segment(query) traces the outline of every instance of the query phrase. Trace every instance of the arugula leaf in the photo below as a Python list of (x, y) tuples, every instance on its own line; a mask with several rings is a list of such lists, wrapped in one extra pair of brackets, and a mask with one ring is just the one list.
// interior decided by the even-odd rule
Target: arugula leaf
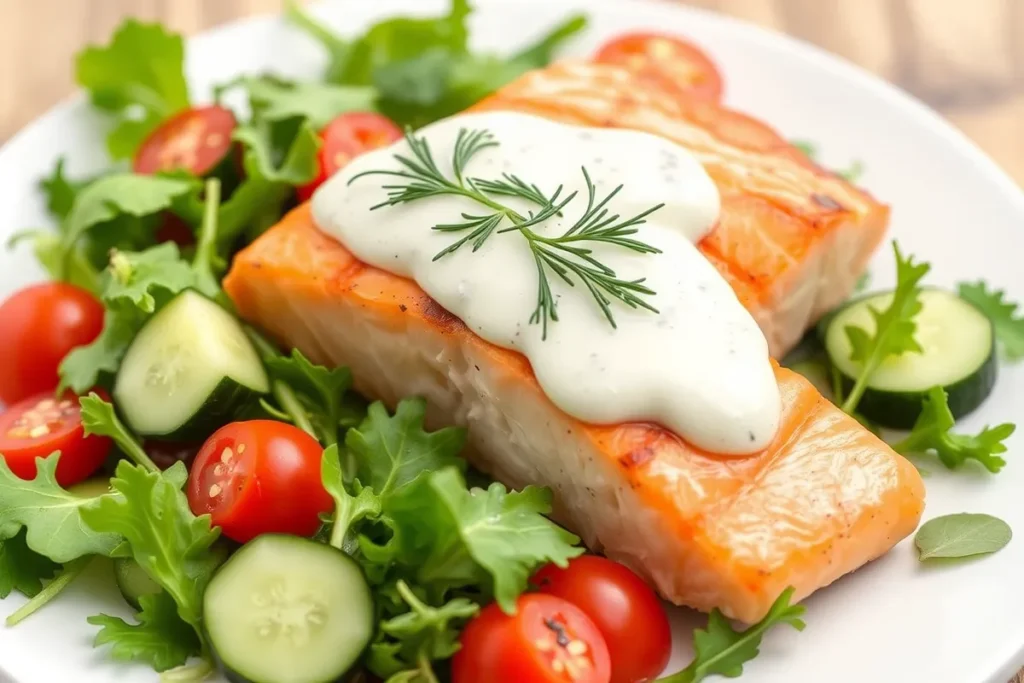
[(21, 606), (6, 618), (5, 623), (7, 627), (14, 627), (50, 603), (74, 581), (85, 570), (92, 559), (92, 556), (83, 556), (66, 564), (55, 578), (51, 581), (38, 593)]
[(195, 631), (178, 616), (176, 603), (166, 592), (153, 595), (144, 595), (139, 598), (141, 609), (137, 615), (138, 623), (131, 624), (119, 618), (103, 614), (88, 617), (88, 623), (102, 627), (94, 640), (94, 647), (110, 644), (112, 658), (122, 661), (140, 661), (148, 664), (159, 672), (183, 665), (191, 656), (200, 654), (201, 645)]
[(167, 242), (141, 252), (132, 253), (115, 251), (111, 256), (109, 269), (110, 277), (102, 295), (106, 302), (116, 306), (123, 303), (136, 307), (146, 313), (154, 312), (157, 304), (156, 295), (164, 293), (167, 301), (175, 294), (192, 285), (194, 280), (190, 265), (182, 259), (177, 245), (172, 242)]
[(1012, 538), (1012, 531), (1008, 524), (999, 518), (986, 514), (957, 513), (934, 518), (922, 525), (915, 536), (915, 544), (919, 551), (919, 559), (923, 561), (934, 558), (959, 558), (994, 553), (1006, 546)]
[(584, 551), (578, 545), (579, 539), (544, 517), (550, 512), (551, 494), (550, 490), (533, 487), (510, 493), (500, 483), (494, 483), (486, 490), (467, 490), (462, 474), (453, 466), (418, 477), (395, 496), (390, 507), (391, 517), (403, 531), (403, 562), (414, 570), (418, 584), (441, 592), (462, 586), (483, 585), (506, 612), (514, 611), (515, 599), (526, 589), (529, 576), (542, 565), (553, 562), (561, 567)]
[(1015, 424), (1006, 423), (991, 427), (986, 426), (978, 435), (955, 434), (950, 431), (955, 426), (955, 420), (948, 406), (947, 395), (942, 387), (933, 387), (922, 405), (922, 411), (911, 431), (904, 439), (893, 445), (894, 450), (902, 454), (924, 453), (934, 451), (944, 465), (950, 469), (956, 469), (969, 460), (978, 460), (989, 472), (998, 473), (1007, 463), (999, 454), (1006, 452), (1007, 448), (1004, 442), (1015, 430)]
[[(111, 403), (104, 400), (94, 392), (79, 399), (81, 410), (81, 419), (85, 435), (96, 435), (110, 437), (125, 454), (140, 466), (152, 472), (160, 471), (145, 452), (141, 445), (122, 423), (118, 417)], [(178, 487), (185, 483), (182, 479)]]
[(24, 242), (30, 242), (34, 257), (52, 279), (65, 281), (80, 287), (94, 294), (98, 294), (100, 289), (100, 269), (95, 266), (81, 248), (75, 248), (68, 254), (59, 235), (49, 230), (32, 229), (18, 232), (11, 236), (6, 244), (9, 250)]
[(81, 394), (98, 385), (103, 384), (104, 378), (113, 376), (119, 368), (121, 359), (142, 323), (138, 315), (108, 310), (105, 313), (103, 330), (98, 338), (89, 344), (73, 348), (62, 361), (59, 367), (61, 382), (58, 392), (70, 389), (77, 394)]
[(335, 506), (330, 544), (342, 550), (347, 535), (355, 523), (366, 518), (375, 518), (381, 514), (381, 503), (379, 498), (370, 488), (363, 488), (354, 482), (357, 491), (354, 497), (346, 489), (345, 478), (342, 468), (337, 444), (329, 446), (323, 453), (321, 471), (324, 488), (334, 500)]
[(118, 123), (108, 137), (108, 150), (114, 159), (131, 157), (146, 136), (165, 119), (189, 106), (188, 89), (184, 74), (184, 44), (180, 35), (169, 33), (159, 23), (149, 24), (128, 19), (116, 30), (108, 46), (89, 46), (76, 57), (76, 82), (89, 91), (93, 104), (116, 115)]
[(285, 357), (276, 353), (265, 355), (265, 364), (272, 378), (285, 383), (296, 393), (302, 409), (307, 415), (319, 440), (329, 446), (337, 442), (339, 425), (342, 418), (342, 399), (351, 386), (351, 374), (347, 366), (331, 369), (311, 363), (298, 349), (292, 349), (291, 356)]
[[(404, 581), (398, 580), (396, 587), (398, 593), (411, 610), (380, 623), (380, 637), (370, 648), (367, 665), (371, 672), (382, 678), (390, 678), (402, 672), (416, 673), (421, 672), (424, 664), (436, 660), (445, 660), (453, 656), (460, 648), (459, 638), (465, 623), (479, 612), (479, 606), (466, 598), (455, 598), (438, 607), (433, 607), (420, 600)], [(414, 675), (408, 680), (418, 680)]]
[(43, 589), (42, 580), (50, 580), (60, 568), (59, 564), (29, 548), (26, 542), (26, 533), (23, 529), (14, 536), (0, 541), (0, 599), (7, 598), (14, 590), (30, 599), (38, 594)]
[(795, 590), (791, 586), (781, 593), (763, 620), (743, 631), (735, 631), (717, 608), (710, 613), (707, 627), (694, 632), (695, 659), (685, 669), (676, 674), (659, 679), (658, 683), (697, 683), (712, 674), (732, 678), (739, 677), (743, 671), (743, 665), (757, 657), (764, 633), (774, 626), (787, 623), (801, 632), (806, 626), (801, 618), (805, 611), (804, 606), (788, 604)]
[(362, 484), (373, 489), (387, 509), (391, 500), (424, 475), (449, 467), (465, 470), (465, 461), (458, 456), (465, 442), (465, 429), (447, 428), (428, 433), (423, 428), (427, 402), (421, 398), (410, 398), (400, 401), (393, 417), (389, 416), (386, 408), (380, 401), (370, 405), (366, 419), (358, 428), (351, 429), (346, 435), (345, 444), (347, 451), (352, 454), (356, 464), (356, 476)]
[(11, 539), (25, 529), (25, 542), (29, 549), (57, 563), (64, 563), (88, 555), (111, 555), (122, 539), (115, 533), (98, 532), (84, 522), (84, 513), (91, 504), (102, 499), (113, 500), (117, 497), (111, 494), (94, 499), (80, 497), (68, 492), (57, 483), (55, 473), (60, 454), (54, 454), (46, 458), (37, 459), (37, 474), (33, 480), (23, 480), (15, 475), (0, 457), (0, 538)]
[(297, 118), (306, 120), (314, 129), (320, 129), (342, 113), (354, 111), (376, 111), (377, 90), (369, 86), (345, 86), (319, 82), (290, 82), (271, 76), (241, 78), (229, 86), (242, 87), (247, 92), (254, 112), (260, 119), (273, 122)]
[(219, 536), (219, 528), (212, 528), (209, 515), (195, 517), (180, 486), (188, 476), (184, 463), (178, 462), (163, 475), (121, 460), (117, 466), (111, 485), (121, 496), (104, 496), (81, 512), (83, 521), (95, 531), (120, 535), (127, 541), (114, 552), (119, 557), (132, 557), (149, 576), (167, 592), (176, 604), (178, 616), (195, 630), (200, 642), (204, 642), (201, 627), (203, 593), (220, 560), (210, 549)]
[(997, 339), (1007, 360), (1018, 361), (1024, 358), (1024, 315), (1018, 313), (1018, 304), (1005, 299), (1005, 291), (995, 289), (989, 290), (985, 282), (980, 280), (974, 283), (959, 283), (958, 292), (960, 296), (977, 307), (989, 318), (993, 325)]
[(897, 242), (893, 241), (893, 248), (896, 260), (897, 282), (890, 305), (883, 311), (870, 307), (871, 314), (874, 322), (874, 330), (867, 330), (858, 326), (848, 325), (845, 329), (851, 345), (851, 360), (860, 364), (860, 370), (853, 387), (841, 408), (849, 414), (853, 414), (873, 373), (887, 357), (922, 350), (915, 337), (917, 327), (914, 319), (923, 307), (920, 301), (920, 280), (931, 270), (928, 263), (915, 264), (912, 256), (904, 259)]
[(62, 156), (56, 161), (55, 166), (50, 175), (40, 180), (39, 187), (46, 197), (48, 211), (57, 218), (61, 220), (65, 219), (69, 214), (77, 196), (82, 190), (102, 175), (78, 180), (69, 179), (65, 174), (65, 167), (66, 159)]

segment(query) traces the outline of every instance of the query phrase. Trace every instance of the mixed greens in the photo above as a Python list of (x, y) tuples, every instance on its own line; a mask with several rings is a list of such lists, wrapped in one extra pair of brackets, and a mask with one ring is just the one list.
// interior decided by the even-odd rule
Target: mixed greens
[[(428, 19), (398, 18), (378, 23), (356, 39), (344, 39), (291, 3), (286, 18), (325, 47), (330, 62), (322, 80), (298, 83), (267, 75), (242, 77), (216, 88), (216, 103), (194, 103), (183, 73), (184, 40), (158, 25), (126, 20), (106, 46), (89, 47), (76, 59), (76, 79), (113, 124), (106, 142), (112, 161), (131, 160), (88, 178), (69, 178), (62, 158), (40, 186), (58, 229), (20, 232), (11, 244), (27, 243), (52, 278), (90, 293), (94, 331), (60, 358), (58, 391), (41, 394), (0, 377), (0, 399), (12, 404), (6, 427), (41, 437), (37, 449), (0, 457), (0, 599), (17, 592), (30, 599), (6, 621), (12, 627), (43, 607), (94, 563), (107, 563), (134, 617), (94, 614), (95, 642), (117, 660), (143, 662), (173, 681), (202, 679), (219, 667), (235, 680), (384, 680), (390, 683), (465, 683), (467, 624), (500, 623), (547, 589), (536, 577), (567, 572), (573, 583), (591, 578), (580, 540), (551, 520), (552, 493), (536, 486), (513, 492), (473, 471), (462, 457), (466, 434), (460, 429), (426, 430), (427, 404), (414, 396), (398, 402), (393, 412), (354, 393), (349, 369), (317, 365), (294, 348), (287, 353), (237, 318), (221, 286), (227, 262), (334, 171), (337, 157), (363, 151), (346, 145), (355, 133), (379, 143), (464, 109), (521, 74), (548, 63), (560, 45), (586, 26), (584, 16), (574, 16), (508, 58), (470, 51), (467, 0), (454, 0), (447, 15)], [(976, 408), (993, 388), (997, 345), (1007, 361), (1024, 359), (1024, 318), (1003, 294), (978, 282), (935, 296), (920, 285), (930, 267), (907, 258), (894, 243), (898, 286), (880, 297), (855, 298), (810, 332), (799, 357), (831, 385), (837, 405), (873, 428), (896, 413), (910, 431), (892, 442), (901, 454), (932, 453), (951, 470), (973, 460), (994, 474), (1002, 469), (1010, 423), (969, 435), (953, 432), (956, 418)], [(542, 639), (560, 665), (595, 672), (580, 681), (608, 682), (608, 651), (632, 650), (629, 639), (646, 636), (657, 642), (658, 656), (633, 663), (634, 680), (651, 680), (664, 668), (672, 644), (667, 620), (650, 589), (625, 568), (588, 564), (590, 572), (626, 572), (637, 583), (628, 597), (649, 606), (621, 645), (606, 629), (587, 640), (588, 617), (602, 626), (600, 605), (578, 618), (564, 600), (544, 621)], [(662, 683), (694, 683), (712, 675), (738, 677), (771, 626), (805, 627), (791, 588), (783, 591), (762, 621), (738, 632), (717, 609), (694, 637), (695, 660)], [(985, 343), (936, 360), (963, 370), (949, 382), (917, 387), (914, 372), (896, 373), (903, 386), (880, 386), (880, 369), (934, 353), (917, 322), (933, 310), (943, 325), (974, 325)], [(922, 559), (993, 553), (1010, 541), (1009, 527), (990, 516), (963, 514), (929, 521), (915, 539)], [(458, 169), (489, 138), (467, 131), (454, 182), (421, 162), (416, 180), (444, 191), (521, 197), (558, 212), (575, 198), (546, 197), (516, 176), (466, 189)], [(558, 239), (536, 239), (532, 250), (561, 250), (578, 259), (569, 268), (590, 290), (614, 326), (607, 295), (633, 306), (650, 307), (640, 296), (654, 294), (636, 282), (619, 282)], [(573, 230), (638, 252), (651, 247), (630, 237), (642, 216), (606, 224), (599, 199), (588, 176), (589, 204)], [(503, 206), (495, 214), (450, 227), (462, 235), (447, 251), (488, 239), (503, 218), (522, 225), (530, 220)], [(251, 114), (242, 122), (222, 102), (227, 92), (244, 92)], [(258, 468), (264, 488), (256, 494), (240, 474), (242, 467)], [(557, 316), (542, 286), (536, 317), (544, 322)], [(158, 455), (168, 440), (181, 449), (170, 461)], [(392, 203), (416, 199), (400, 186)], [(318, 656), (289, 657), (293, 644)], [(179, 388), (170, 401), (153, 388)], [(193, 135), (189, 150), (169, 143)]]

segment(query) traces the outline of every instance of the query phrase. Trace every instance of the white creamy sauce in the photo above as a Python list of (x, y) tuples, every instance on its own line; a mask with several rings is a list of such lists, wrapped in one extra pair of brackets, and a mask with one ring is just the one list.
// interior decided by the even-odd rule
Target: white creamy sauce
[[(494, 233), (477, 253), (468, 245), (434, 262), (435, 255), (464, 234), (431, 230), (434, 225), (462, 222), (461, 214), (479, 215), (489, 211), (471, 199), (454, 196), (433, 197), (372, 210), (388, 196), (382, 187), (402, 180), (373, 174), (349, 181), (366, 170), (400, 170), (394, 154), (412, 155), (406, 141), (360, 156), (327, 182), (312, 199), (315, 222), (364, 262), (415, 281), (429, 295), (487, 341), (526, 355), (544, 392), (560, 409), (588, 423), (657, 422), (702, 449), (724, 454), (746, 454), (765, 448), (776, 434), (782, 406), (764, 335), (725, 281), (694, 245), (715, 226), (721, 206), (716, 186), (690, 152), (663, 138), (635, 131), (570, 126), (511, 112), (460, 115), (428, 126), (417, 133), (428, 142), (441, 171), (452, 178), (451, 158), (459, 129), (488, 129), (500, 145), (480, 151), (467, 165), (466, 176), (497, 180), (502, 173), (513, 173), (549, 194), (564, 184), (563, 198), (572, 190), (580, 193), (562, 214), (533, 229), (549, 237), (564, 233), (586, 210), (587, 192), (581, 166), (587, 168), (600, 198), (620, 184), (624, 186), (608, 207), (624, 219), (664, 202), (634, 237), (661, 250), (661, 254), (642, 254), (619, 247), (596, 244), (593, 255), (624, 279), (646, 278), (645, 284), (657, 293), (646, 300), (661, 312), (630, 308), (615, 300), (611, 305), (617, 328), (611, 326), (588, 291), (578, 280), (573, 288), (549, 272), (559, 321), (550, 323), (546, 340), (540, 325), (528, 323), (537, 303), (538, 272), (525, 238), (518, 232)], [(534, 207), (519, 198), (495, 198), (523, 213)]]

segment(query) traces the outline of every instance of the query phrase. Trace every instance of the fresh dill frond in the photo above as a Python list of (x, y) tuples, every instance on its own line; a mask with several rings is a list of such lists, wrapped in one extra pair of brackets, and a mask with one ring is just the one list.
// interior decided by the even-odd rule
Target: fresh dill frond
[[(402, 169), (365, 171), (350, 178), (349, 185), (365, 176), (381, 175), (401, 179), (406, 182), (382, 185), (388, 199), (370, 208), (375, 210), (437, 196), (462, 196), (491, 210), (479, 215), (462, 212), (460, 222), (434, 225), (432, 229), (448, 233), (465, 233), (433, 257), (434, 262), (470, 244), (475, 253), (495, 234), (518, 232), (526, 239), (537, 267), (538, 289), (536, 305), (529, 323), (542, 325), (542, 338), (546, 339), (549, 323), (559, 321), (557, 302), (552, 290), (550, 278), (553, 274), (572, 287), (581, 282), (613, 328), (617, 327), (611, 304), (616, 300), (632, 308), (642, 308), (655, 313), (659, 311), (645, 298), (654, 296), (655, 292), (643, 284), (646, 279), (626, 280), (618, 277), (614, 270), (593, 255), (593, 244), (605, 244), (645, 254), (659, 254), (660, 250), (634, 237), (649, 216), (665, 205), (659, 204), (625, 219), (608, 207), (624, 186), (619, 185), (601, 198), (586, 168), (581, 169), (587, 189), (587, 206), (579, 218), (560, 236), (539, 235), (533, 228), (550, 219), (563, 214), (579, 195), (575, 191), (563, 197), (564, 186), (560, 185), (550, 195), (516, 175), (506, 173), (496, 180), (465, 176), (466, 168), (477, 153), (500, 144), (490, 131), (461, 129), (457, 135), (452, 158), (453, 179), (439, 169), (428, 142), (422, 137), (407, 131), (406, 138), (413, 156), (395, 154)], [(537, 207), (525, 215), (500, 201), (501, 197), (514, 197)]]

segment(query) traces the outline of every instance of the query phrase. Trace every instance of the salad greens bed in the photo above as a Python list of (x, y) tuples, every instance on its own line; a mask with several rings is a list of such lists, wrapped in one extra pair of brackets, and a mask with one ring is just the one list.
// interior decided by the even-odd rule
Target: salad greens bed
[[(127, 355), (142, 331), (190, 292), (234, 315), (220, 282), (231, 256), (279, 220), (322, 169), (322, 129), (347, 112), (375, 112), (412, 129), (460, 111), (526, 71), (546, 65), (561, 44), (586, 26), (585, 17), (575, 16), (509, 58), (475, 53), (468, 49), (467, 0), (453, 0), (449, 14), (433, 19), (398, 18), (378, 23), (356, 39), (343, 39), (292, 4), (286, 18), (326, 48), (330, 63), (321, 81), (295, 82), (268, 75), (241, 77), (216, 89), (216, 99), (236, 90), (247, 96), (252, 115), (231, 130), (230, 153), (210, 173), (128, 171), (121, 164), (88, 178), (68, 178), (63, 158), (40, 184), (58, 229), (19, 232), (11, 244), (28, 243), (51, 277), (91, 292), (102, 304), (102, 330), (93, 342), (74, 348), (60, 363), (58, 396), (78, 395), (84, 433), (111, 439), (115, 447), (98, 485), (63, 485), (60, 451), (39, 458), (29, 478), (0, 458), (0, 599), (17, 592), (31, 599), (6, 620), (13, 627), (53, 600), (92, 563), (115, 559), (119, 586), (137, 613), (131, 621), (103, 614), (91, 617), (97, 647), (106, 647), (115, 659), (143, 662), (173, 681), (201, 679), (219, 664), (243, 681), (228, 645), (210, 642), (232, 628), (231, 616), (216, 608), (229, 567), (259, 558), (256, 538), (239, 551), (207, 514), (196, 515), (186, 463), (160, 467), (117, 400)], [(295, 425), (317, 445), (317, 483), (331, 500), (314, 536), (317, 550), (280, 545), (280, 553), (309, 552), (309, 566), (327, 565), (354, 575), (372, 609), (366, 616), (368, 648), (356, 642), (357, 669), (342, 661), (335, 676), (429, 683), (452, 679), (451, 666), (467, 624), (491, 604), (511, 615), (538, 568), (565, 565), (584, 553), (578, 538), (549, 520), (551, 492), (536, 486), (513, 492), (469, 469), (460, 456), (466, 434), (460, 429), (425, 430), (426, 404), (418, 397), (401, 400), (393, 413), (352, 393), (349, 370), (315, 365), (296, 349), (285, 355), (256, 331), (233, 320), (258, 356), (265, 387), (241, 387), (258, 395), (241, 416)], [(860, 296), (827, 317), (786, 362), (817, 382), (846, 411), (874, 429), (903, 426), (893, 448), (910, 456), (932, 453), (949, 469), (977, 465), (997, 474), (1013, 425), (1002, 424), (971, 435), (954, 432), (956, 418), (975, 409), (993, 388), (997, 345), (1008, 362), (1024, 359), (1024, 318), (1002, 292), (981, 283), (962, 283), (957, 293), (938, 293), (920, 285), (930, 268), (894, 247), (898, 286), (879, 298)], [(146, 139), (193, 103), (183, 72), (184, 40), (161, 26), (126, 20), (107, 45), (87, 48), (77, 58), (76, 79), (114, 123), (106, 143), (112, 160), (138, 159)], [(739, 632), (716, 610), (694, 637), (695, 660), (667, 683), (692, 683), (711, 675), (738, 676), (772, 625), (805, 626), (790, 589), (782, 593), (763, 621)], [(922, 560), (994, 553), (1011, 540), (1009, 526), (986, 514), (961, 514), (930, 520), (915, 538)], [(940, 352), (919, 333), (919, 316), (951, 326), (975, 325), (988, 342)], [(921, 387), (921, 366), (903, 363), (910, 356), (955, 367), (949, 382)], [(187, 239), (166, 241), (160, 232), (176, 227)], [(358, 622), (359, 595), (344, 605)], [(233, 452), (225, 450), (217, 466), (229, 467)], [(862, 171), (858, 163), (843, 174), (852, 178)], [(204, 482), (212, 499), (221, 487)], [(313, 605), (305, 619), (322, 619)]]

